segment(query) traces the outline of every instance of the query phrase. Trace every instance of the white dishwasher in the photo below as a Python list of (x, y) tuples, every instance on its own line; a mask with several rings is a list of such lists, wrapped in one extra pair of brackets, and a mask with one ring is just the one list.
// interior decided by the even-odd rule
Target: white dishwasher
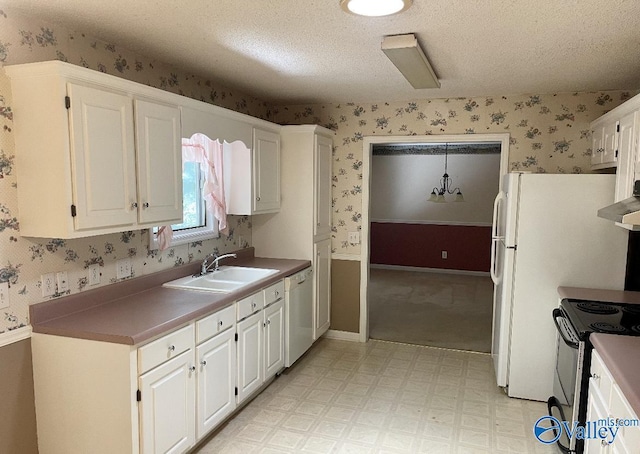
[(312, 268), (309, 267), (291, 276), (285, 278), (285, 316), (286, 320), (285, 341), (285, 367), (289, 367), (309, 349), (313, 343), (313, 305)]

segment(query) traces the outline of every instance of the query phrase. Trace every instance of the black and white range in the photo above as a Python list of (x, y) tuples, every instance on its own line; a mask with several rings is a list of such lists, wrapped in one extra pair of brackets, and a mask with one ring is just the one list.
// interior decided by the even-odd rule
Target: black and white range
[[(568, 299), (563, 299), (559, 307), (552, 312), (558, 336), (556, 361), (554, 379), (554, 395), (548, 399), (549, 415), (554, 417), (559, 421), (568, 421), (572, 427), (586, 423), (592, 345), (589, 338), (592, 333), (602, 333), (633, 336), (640, 336), (640, 305), (631, 303), (617, 303)], [(570, 436), (563, 432), (556, 443), (562, 452), (580, 454), (584, 451), (583, 440)]]

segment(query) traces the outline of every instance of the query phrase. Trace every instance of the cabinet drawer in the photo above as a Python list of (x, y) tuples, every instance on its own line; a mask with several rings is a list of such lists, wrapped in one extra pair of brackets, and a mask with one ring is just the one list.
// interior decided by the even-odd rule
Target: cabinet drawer
[(201, 319), (196, 322), (196, 343), (198, 344), (227, 329), (233, 325), (235, 321), (235, 305), (232, 305)]
[(261, 310), (264, 306), (264, 293), (265, 292), (261, 291), (257, 293), (243, 299), (237, 302), (237, 319), (238, 321), (243, 319), (255, 312)]
[(264, 305), (265, 307), (283, 298), (284, 298), (284, 281), (282, 280), (278, 282), (263, 290), (264, 294)]
[(138, 351), (138, 359), (139, 375), (172, 358), (177, 356), (193, 347), (194, 341), (194, 326), (192, 324), (173, 332), (139, 348)]
[(591, 384), (597, 387), (603, 399), (605, 404), (609, 404), (611, 396), (611, 390), (613, 382), (613, 379), (610, 374), (599, 354), (594, 350), (592, 353), (591, 376), (592, 376)]

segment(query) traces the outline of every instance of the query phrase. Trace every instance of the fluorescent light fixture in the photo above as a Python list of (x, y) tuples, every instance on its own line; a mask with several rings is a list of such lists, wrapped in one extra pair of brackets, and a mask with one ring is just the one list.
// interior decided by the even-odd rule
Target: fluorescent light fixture
[(420, 47), (414, 34), (399, 35), (385, 36), (382, 41), (381, 48), (386, 55), (415, 89), (430, 88), (440, 88), (440, 84), (426, 56)]
[(391, 15), (404, 11), (412, 5), (412, 0), (341, 0), (340, 3), (343, 10), (358, 15), (376, 17)]

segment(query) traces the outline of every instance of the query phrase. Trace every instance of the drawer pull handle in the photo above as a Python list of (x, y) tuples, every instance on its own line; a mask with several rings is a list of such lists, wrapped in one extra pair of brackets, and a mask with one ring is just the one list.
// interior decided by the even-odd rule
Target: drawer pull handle
[(202, 360), (200, 364), (201, 364), (204, 368), (207, 364), (206, 360)]
[(255, 309), (257, 305), (257, 303), (253, 302), (252, 301), (252, 305), (251, 305), (253, 309)]
[(191, 372), (195, 372), (196, 370), (196, 366), (191, 366), (190, 368), (189, 366), (189, 371)]
[(602, 439), (601, 442), (601, 446), (605, 447), (609, 445), (609, 444), (606, 440)]
[(170, 352), (174, 352), (176, 348), (175, 345), (170, 345), (168, 348), (168, 349)]
[(264, 321), (263, 323), (263, 327), (266, 327), (266, 323)]
[(223, 326), (223, 321), (222, 320), (218, 322), (218, 326), (221, 327)]
[(279, 297), (280, 293), (279, 295), (279, 291), (276, 290), (275, 293), (276, 298)]

